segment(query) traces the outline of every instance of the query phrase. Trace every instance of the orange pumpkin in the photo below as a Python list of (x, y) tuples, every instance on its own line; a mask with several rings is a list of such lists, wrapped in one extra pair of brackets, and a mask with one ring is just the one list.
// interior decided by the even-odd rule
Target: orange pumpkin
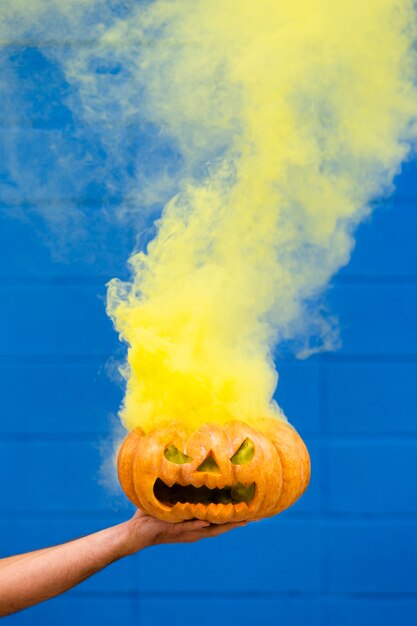
[(217, 523), (233, 522), (257, 519), (274, 515), (292, 505), (304, 492), (309, 482), (310, 474), (310, 461), (306, 447), (294, 428), (281, 419), (262, 420), (259, 430), (239, 421), (230, 422), (223, 425), (205, 424), (190, 435), (182, 424), (172, 423), (146, 433), (137, 428), (129, 433), (123, 443), (118, 456), (118, 472), (119, 480), (126, 495), (137, 507), (157, 518), (174, 522), (195, 518)]

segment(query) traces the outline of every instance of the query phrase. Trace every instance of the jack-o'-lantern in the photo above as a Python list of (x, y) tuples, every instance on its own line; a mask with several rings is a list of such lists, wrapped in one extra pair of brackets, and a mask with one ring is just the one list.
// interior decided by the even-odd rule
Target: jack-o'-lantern
[(309, 482), (310, 474), (310, 461), (306, 447), (294, 428), (281, 419), (264, 419), (259, 429), (238, 421), (229, 422), (223, 425), (205, 424), (190, 434), (181, 423), (169, 424), (144, 434), (139, 427), (130, 432), (124, 441), (118, 455), (118, 476), (123, 489), (127, 496), (136, 506), (155, 517), (174, 522), (196, 518), (215, 523), (234, 522), (257, 519), (274, 515), (292, 505), (304, 492)]

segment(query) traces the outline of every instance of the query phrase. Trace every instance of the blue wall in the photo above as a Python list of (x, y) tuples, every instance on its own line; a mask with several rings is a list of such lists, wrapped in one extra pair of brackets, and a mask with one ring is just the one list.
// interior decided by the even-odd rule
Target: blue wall
[[(288, 358), (279, 364), (281, 375), (278, 400), (308, 443), (313, 463), (312, 482), (304, 498), (288, 512), (213, 540), (196, 544), (153, 548), (112, 566), (62, 597), (9, 618), (9, 624), (49, 626), (96, 624), (184, 625), (198, 620), (199, 626), (282, 624), (286, 626), (409, 626), (417, 624), (417, 425), (416, 412), (417, 368), (417, 165), (405, 166), (394, 197), (360, 227), (352, 263), (335, 278), (327, 298), (332, 311), (340, 317), (343, 345), (340, 351), (301, 362)], [(101, 467), (111, 436), (123, 390), (108, 378), (109, 358), (120, 353), (119, 343), (104, 310), (105, 283), (113, 275), (125, 275), (125, 263), (134, 235), (116, 223), (104, 238), (99, 222), (89, 222), (86, 234), (58, 254), (64, 240), (54, 241), (37, 208), (80, 204), (93, 212), (85, 199), (66, 196), (37, 197), (34, 209), (26, 189), (13, 188), (12, 199), (5, 171), (2, 175), (3, 202), (0, 206), (0, 398), (0, 554), (7, 555), (61, 542), (102, 528), (127, 518), (132, 511), (121, 496), (103, 487)], [(1, 119), (1, 134), (9, 148), (17, 140), (31, 148), (19, 155), (23, 165), (36, 171), (58, 127), (71, 133), (71, 126), (47, 98), (40, 99), (30, 127), (19, 126), (19, 120)], [(95, 248), (91, 258), (82, 252)]]

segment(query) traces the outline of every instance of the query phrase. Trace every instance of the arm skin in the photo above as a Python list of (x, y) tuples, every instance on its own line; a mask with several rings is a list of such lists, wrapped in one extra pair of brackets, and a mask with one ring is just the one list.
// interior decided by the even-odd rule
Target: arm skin
[(179, 523), (162, 522), (151, 517), (138, 510), (133, 518), (123, 523), (70, 542), (41, 550), (0, 559), (0, 618), (44, 601), (68, 590), (116, 560), (132, 554), (149, 546), (165, 543), (192, 542), (205, 538), (217, 536), (233, 528), (245, 525), (244, 523), (236, 524), (211, 525), (207, 522), (196, 520)]

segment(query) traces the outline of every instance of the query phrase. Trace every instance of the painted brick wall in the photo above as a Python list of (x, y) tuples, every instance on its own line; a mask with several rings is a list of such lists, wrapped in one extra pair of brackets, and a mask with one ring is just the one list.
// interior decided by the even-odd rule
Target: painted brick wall
[[(10, 624), (38, 626), (108, 625), (178, 626), (198, 620), (199, 626), (273, 624), (289, 626), (414, 626), (417, 622), (417, 243), (417, 164), (409, 164), (399, 179), (395, 196), (360, 227), (352, 263), (334, 279), (328, 298), (332, 311), (340, 317), (343, 345), (340, 351), (301, 362), (288, 358), (278, 365), (281, 375), (278, 399), (310, 446), (313, 466), (312, 484), (302, 501), (281, 516), (251, 525), (224, 537), (191, 546), (162, 546), (115, 564), (62, 597), (8, 619)], [(59, 259), (41, 220), (37, 222), (26, 198), (4, 186), (0, 211), (0, 407), (0, 553), (6, 555), (65, 541), (127, 518), (131, 510), (122, 497), (103, 486), (102, 462), (107, 452), (123, 390), (108, 378), (109, 358), (120, 353), (119, 343), (104, 310), (105, 283), (112, 275), (125, 275), (125, 262), (134, 238), (117, 227), (109, 236), (107, 251), (90, 263), (70, 248)], [(57, 128), (66, 127), (61, 112), (44, 99), (33, 112), (31, 128), (19, 128), (19, 121), (0, 120), (6, 145), (28, 145), (27, 164), (42, 156)], [(64, 206), (72, 197), (52, 197), (43, 201)], [(87, 249), (95, 233), (84, 244)]]

